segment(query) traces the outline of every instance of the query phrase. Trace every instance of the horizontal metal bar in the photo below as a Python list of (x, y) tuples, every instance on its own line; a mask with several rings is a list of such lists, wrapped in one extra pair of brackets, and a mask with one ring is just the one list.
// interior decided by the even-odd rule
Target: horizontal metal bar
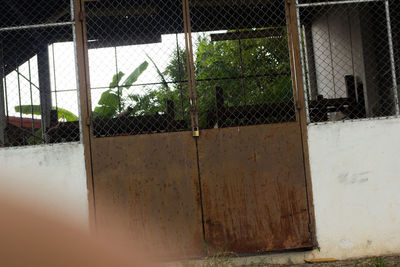
[(311, 3), (297, 4), (297, 7), (305, 7), (322, 6), (333, 5), (350, 4), (357, 4), (371, 2), (383, 2), (386, 0), (353, 0), (345, 1), (347, 0), (342, 0), (340, 1), (333, 1), (323, 2)]
[(213, 42), (220, 41), (241, 40), (248, 39), (267, 38), (276, 37), (280, 37), (284, 36), (284, 32), (283, 28), (269, 28), (271, 29), (261, 30), (252, 31), (230, 32), (218, 34), (211, 34), (211, 39)]
[(0, 28), (0, 32), (11, 31), (20, 30), (31, 29), (40, 28), (53, 27), (66, 26), (70, 25), (74, 25), (74, 22), (59, 22), (61, 23), (56, 23), (38, 24), (34, 25), (16, 26), (10, 27)]
[[(264, 78), (279, 77), (286, 75), (290, 75), (290, 73), (281, 72), (279, 73), (275, 73), (271, 75), (269, 74), (249, 75), (245, 76), (225, 77), (218, 78), (214, 78), (196, 79), (196, 82), (214, 82), (230, 80), (251, 79)], [(147, 86), (162, 85), (165, 83), (159, 82), (155, 82), (151, 83), (132, 84), (128, 85), (119, 85), (119, 87), (134, 87)], [(166, 84), (184, 84), (189, 82), (186, 80), (182, 80), (180, 81), (167, 81)], [(93, 87), (90, 89), (108, 89), (111, 87), (107, 86), (101, 86), (97, 87)], [(58, 91), (56, 92), (60, 92), (62, 91)], [(67, 90), (62, 90), (65, 91)]]

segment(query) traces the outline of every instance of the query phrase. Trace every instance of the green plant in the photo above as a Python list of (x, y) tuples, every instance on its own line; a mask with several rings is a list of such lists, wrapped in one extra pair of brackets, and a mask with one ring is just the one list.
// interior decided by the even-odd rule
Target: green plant
[(144, 61), (129, 75), (125, 81), (121, 85), (120, 83), (122, 79), (125, 75), (123, 72), (119, 72), (118, 74), (114, 75), (112, 82), (111, 82), (107, 91), (103, 92), (98, 103), (98, 106), (94, 109), (93, 114), (93, 119), (100, 118), (112, 118), (121, 112), (128, 108), (127, 102), (127, 98), (123, 96), (124, 89), (129, 89), (138, 79), (141, 75), (148, 67), (148, 62)]
[[(20, 105), (22, 106), (17, 106), (15, 107), (15, 111), (19, 113), (33, 115), (31, 114), (37, 115), (41, 115), (41, 110), (39, 105), (32, 105), (34, 106), (28, 105)], [(53, 110), (58, 110), (58, 118), (60, 119), (64, 118), (67, 121), (76, 121), (80, 119), (74, 114), (66, 109), (53, 107)]]
[[(293, 101), (293, 95), (290, 71), (289, 55), (286, 34), (278, 38), (265, 38), (240, 40), (240, 45), (238, 40), (218, 41), (214, 43), (208, 35), (199, 35), (196, 42), (196, 51), (194, 51), (196, 84), (198, 99), (197, 103), (199, 112), (200, 127), (207, 127), (207, 112), (215, 107), (215, 87), (222, 87), (224, 91), (224, 105), (229, 106), (236, 106), (280, 103)], [(182, 81), (187, 81), (186, 50), (181, 48), (171, 54), (171, 59), (164, 72), (158, 71), (161, 83), (158, 89), (149, 90), (146, 95), (134, 96), (145, 103), (138, 107), (138, 114), (146, 114), (149, 110), (165, 111), (164, 103), (166, 98), (175, 102), (175, 106), (180, 108), (180, 112), (176, 112), (179, 117), (189, 113), (188, 84)], [(166, 79), (172, 82), (168, 88), (165, 84)], [(238, 55), (240, 50), (242, 56)], [(239, 77), (248, 77), (243, 79)]]
[(388, 265), (386, 264), (382, 258), (377, 258), (375, 262), (375, 263), (372, 264), (372, 267), (387, 267)]
[[(122, 72), (117, 73), (119, 74), (114, 75), (113, 79), (109, 86), (109, 89), (102, 94), (97, 106), (94, 110), (93, 114), (93, 118), (111, 118), (115, 116), (125, 108), (127, 108), (127, 98), (123, 97), (124, 89), (129, 89), (134, 84), (149, 65), (147, 61), (144, 61), (128, 76), (122, 84), (120, 84), (121, 80), (126, 75)], [(16, 112), (19, 112), (26, 115), (41, 115), (41, 110), (39, 105), (21, 105), (14, 108)], [(58, 117), (59, 119), (63, 118), (67, 121), (77, 121), (79, 120), (78, 116), (71, 112), (65, 109), (57, 107), (51, 108), (58, 111)]]

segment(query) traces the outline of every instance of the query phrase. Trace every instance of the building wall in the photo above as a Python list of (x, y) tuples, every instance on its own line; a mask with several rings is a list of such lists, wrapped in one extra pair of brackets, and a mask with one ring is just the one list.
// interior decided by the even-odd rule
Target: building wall
[(339, 258), (380, 255), (381, 254), (400, 253), (400, 159), (399, 155), (400, 145), (398, 141), (400, 130), (400, 119), (386, 119), (384, 120), (370, 120), (351, 122), (342, 122), (308, 126), (309, 136), (308, 135), (312, 183), (316, 218), (317, 238), (321, 250), (318, 255)]
[[(400, 144), (397, 140), (400, 132), (400, 119), (386, 119), (340, 122), (312, 125), (308, 127), (309, 152), (316, 221), (316, 232), (319, 248), (313, 251), (272, 254), (251, 258), (239, 258), (238, 261), (273, 263), (302, 263), (304, 259), (333, 257), (339, 259), (400, 253), (400, 159), (397, 155), (400, 150)], [(13, 197), (18, 196), (28, 202), (69, 219), (73, 222), (88, 228), (88, 205), (83, 146), (78, 143), (31, 147), (0, 149), (0, 166), (1, 170), (0, 185), (2, 196), (6, 193)]]
[[(312, 35), (316, 76), (317, 81), (318, 93), (322, 95), (326, 98), (334, 98), (347, 97), (345, 79), (345, 75), (351, 75), (354, 73), (360, 77), (363, 72), (363, 57), (359, 55), (362, 53), (361, 34), (358, 21), (358, 14), (350, 14), (357, 11), (353, 11), (343, 10), (343, 8), (332, 8), (329, 12), (318, 17), (312, 24)], [(357, 44), (361, 46), (357, 47), (352, 47)]]
[(63, 144), (14, 148), (4, 148), (0, 149), (0, 191), (2, 197), (7, 197), (14, 200), (23, 201), (24, 205), (33, 205), (34, 208), (39, 208), (43, 211), (51, 213), (80, 226), (88, 228), (88, 204), (86, 180), (86, 175), (83, 144), (72, 143), (70, 144)]

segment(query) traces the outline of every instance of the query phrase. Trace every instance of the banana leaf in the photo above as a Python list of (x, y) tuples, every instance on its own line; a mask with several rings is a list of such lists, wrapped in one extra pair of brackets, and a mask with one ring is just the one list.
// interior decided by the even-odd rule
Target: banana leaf
[[(121, 96), (124, 88), (129, 89), (138, 79), (142, 73), (146, 70), (149, 64), (145, 61), (137, 67), (127, 78), (121, 86), (120, 84), (121, 78), (125, 75), (123, 72), (119, 72), (118, 75), (114, 75), (112, 82), (110, 84), (110, 89), (103, 92), (97, 105), (94, 110), (93, 115), (93, 119), (100, 118), (110, 118), (114, 117), (117, 113), (121, 104), (123, 108), (125, 99)], [(118, 86), (118, 91), (112, 90)]]
[(160, 69), (159, 69), (157, 65), (151, 57), (146, 53), (146, 57), (151, 61), (154, 67), (155, 67), (158, 74), (161, 80), (163, 85), (167, 91), (169, 91), (169, 87), (167, 82), (163, 74)]
[(110, 88), (114, 88), (118, 86), (120, 83), (120, 82), (125, 74), (123, 72), (119, 72), (119, 73), (113, 76), (113, 79), (109, 86)]
[(146, 61), (145, 61), (139, 65), (127, 78), (124, 82), (123, 85), (124, 88), (128, 89), (138, 80), (141, 75), (148, 67), (149, 63)]
[[(34, 115), (41, 115), (41, 112), (40, 105), (32, 105), (34, 106), (28, 105), (23, 105), (21, 106), (17, 106), (14, 108), (16, 113), (17, 112), (19, 113), (21, 112), (26, 115), (32, 115), (32, 110)], [(58, 111), (58, 118), (60, 119), (64, 117), (67, 121), (77, 121), (79, 120), (78, 116), (67, 110), (66, 109), (53, 107), (52, 109), (55, 110), (57, 109)]]

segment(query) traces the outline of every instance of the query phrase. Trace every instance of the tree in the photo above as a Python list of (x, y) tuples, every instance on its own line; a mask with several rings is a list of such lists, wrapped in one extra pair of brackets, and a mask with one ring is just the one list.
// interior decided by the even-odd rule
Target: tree
[[(197, 48), (194, 54), (195, 60), (196, 85), (198, 96), (198, 103), (200, 126), (205, 127), (207, 118), (207, 112), (215, 107), (215, 90), (217, 86), (224, 88), (224, 105), (229, 106), (236, 106), (279, 103), (292, 101), (293, 97), (291, 82), (289, 56), (287, 39), (285, 36), (277, 37), (254, 39), (219, 41), (214, 43), (208, 35), (202, 34), (197, 37), (195, 48)], [(159, 70), (160, 81), (173, 81), (170, 85), (163, 83), (157, 88), (149, 91), (143, 95), (130, 95), (131, 99), (136, 103), (135, 114), (150, 114), (156, 112), (166, 112), (165, 103), (167, 99), (173, 100), (179, 109), (178, 114), (189, 114), (189, 108), (187, 83), (181, 81), (187, 80), (186, 51), (181, 48), (173, 53), (168, 65), (162, 74)], [(181, 118), (189, 119), (184, 115), (177, 115)]]

